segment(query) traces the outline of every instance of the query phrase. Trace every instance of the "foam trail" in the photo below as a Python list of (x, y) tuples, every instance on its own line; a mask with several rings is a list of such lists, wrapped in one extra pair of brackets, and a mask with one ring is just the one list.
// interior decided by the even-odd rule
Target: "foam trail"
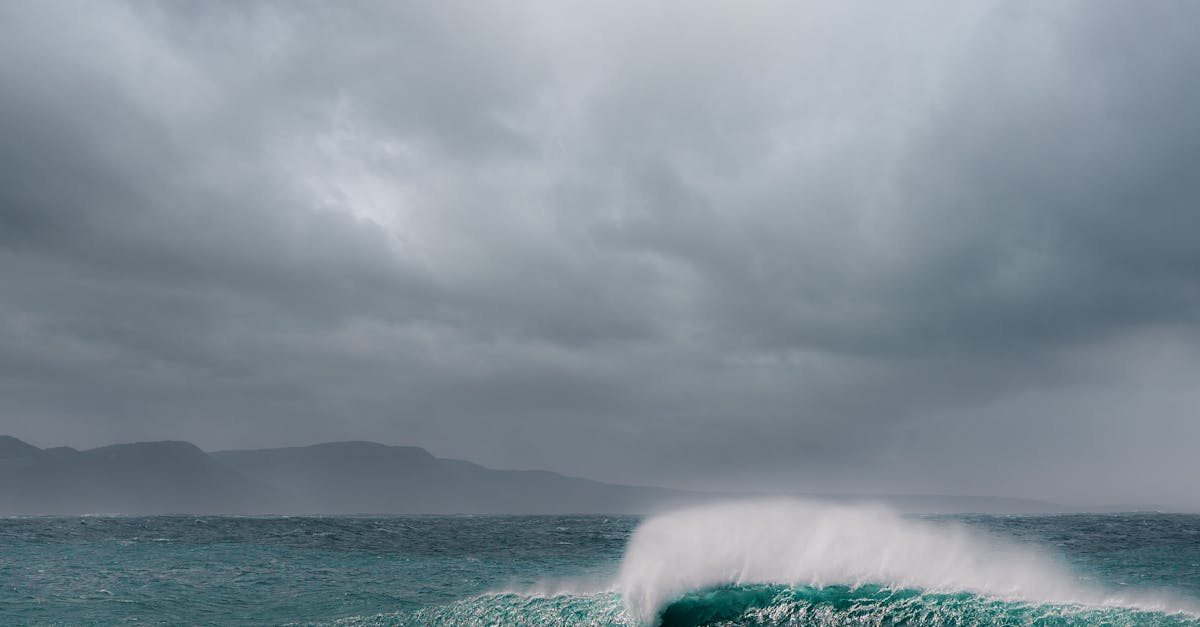
[(653, 621), (664, 606), (688, 592), (724, 585), (761, 584), (811, 586), (872, 584), (937, 592), (969, 592), (1007, 600), (1096, 606), (1115, 605), (1167, 612), (1190, 611), (1159, 600), (1120, 598), (1079, 585), (1066, 570), (1031, 549), (982, 535), (959, 525), (909, 519), (880, 507), (828, 505), (794, 500), (744, 501), (679, 510), (648, 519), (632, 535), (619, 570), (617, 586), (631, 614), (644, 624)]

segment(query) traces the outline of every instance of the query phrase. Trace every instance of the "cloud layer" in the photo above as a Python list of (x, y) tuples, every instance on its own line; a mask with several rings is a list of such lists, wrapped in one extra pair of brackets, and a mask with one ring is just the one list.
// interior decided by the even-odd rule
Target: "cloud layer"
[(0, 426), (44, 446), (180, 437), (210, 449), (361, 438), (415, 445), (501, 467), (542, 467), (604, 479), (687, 486), (976, 493), (1200, 507), (1188, 480), (1200, 471), (1198, 315), (1200, 311), (1200, 153), (1199, 8), (1191, 3), (921, 3), (863, 8), (836, 3), (756, 4), (227, 3), (13, 2), (0, 12)]

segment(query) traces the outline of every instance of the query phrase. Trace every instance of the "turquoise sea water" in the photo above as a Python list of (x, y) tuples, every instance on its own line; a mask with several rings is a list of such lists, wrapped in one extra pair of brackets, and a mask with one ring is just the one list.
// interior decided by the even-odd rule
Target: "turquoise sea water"
[(1149, 514), (1110, 515), (903, 517), (877, 511), (787, 505), (696, 510), (645, 521), (634, 517), (572, 516), (300, 517), (37, 517), (0, 519), (0, 624), (178, 624), (513, 625), (1200, 625), (1200, 516)]

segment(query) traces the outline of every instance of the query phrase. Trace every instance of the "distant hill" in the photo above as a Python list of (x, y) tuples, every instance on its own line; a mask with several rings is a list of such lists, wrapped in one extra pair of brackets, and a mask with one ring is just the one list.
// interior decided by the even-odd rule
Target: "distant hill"
[(658, 488), (623, 486), (564, 476), (551, 472), (493, 470), (465, 461), (436, 458), (424, 449), (364, 442), (327, 443), (304, 447), (206, 453), (188, 442), (152, 442), (116, 445), (81, 451), (65, 447), (41, 449), (10, 436), (0, 436), (0, 514), (157, 513), (333, 513), (337, 514), (440, 513), (641, 513), (696, 499), (696, 494)]
[(248, 476), (277, 487), (295, 497), (301, 511), (314, 512), (376, 513), (619, 513), (644, 512), (696, 498), (695, 494), (667, 489), (615, 485), (560, 475), (552, 472), (493, 470), (465, 461), (438, 458), (418, 447), (390, 446), (368, 442), (338, 442), (303, 447), (219, 452), (211, 455)]
[[(122, 444), (81, 451), (66, 447), (41, 449), (10, 436), (0, 436), (0, 514), (165, 513), (421, 514), (452, 513), (537, 514), (574, 513), (644, 513), (706, 500), (750, 497), (754, 495), (716, 494), (610, 484), (543, 471), (494, 470), (463, 460), (437, 458), (422, 448), (363, 442), (340, 442), (298, 447), (206, 453), (190, 443), (174, 441)], [(899, 496), (795, 495), (835, 502), (880, 502), (902, 511), (937, 513), (970, 512), (1030, 513), (1062, 511), (1060, 506), (1039, 501), (947, 496)]]
[(214, 512), (245, 513), (260, 511), (261, 504), (283, 505), (286, 501), (282, 493), (243, 475), (188, 442), (153, 442), (114, 445), (83, 451), (62, 447), (43, 450), (8, 436), (0, 436), (0, 512), (23, 514)]

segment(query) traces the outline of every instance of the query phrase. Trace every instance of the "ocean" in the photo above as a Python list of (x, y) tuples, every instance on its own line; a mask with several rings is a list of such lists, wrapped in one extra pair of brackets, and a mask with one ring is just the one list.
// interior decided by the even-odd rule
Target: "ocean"
[(1200, 516), (1152, 513), (1030, 516), (912, 516), (874, 508), (771, 501), (704, 506), (645, 518), (613, 516), (463, 516), (343, 517), (109, 516), (0, 518), (0, 625), (104, 625), (115, 624), (320, 625), (1200, 625)]

